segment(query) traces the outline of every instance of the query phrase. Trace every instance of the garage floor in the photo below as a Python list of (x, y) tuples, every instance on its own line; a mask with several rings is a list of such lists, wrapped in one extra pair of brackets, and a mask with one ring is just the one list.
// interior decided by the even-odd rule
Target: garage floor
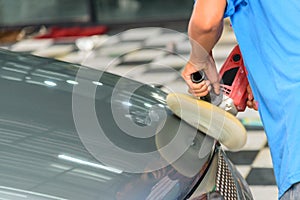
[[(50, 39), (44, 40), (33, 40), (35, 39), (24, 40), (10, 46), (2, 46), (14, 51), (29, 52), (38, 55), (48, 57), (54, 57), (61, 60), (78, 63), (92, 67), (101, 69), (160, 87), (167, 92), (181, 92), (186, 93), (187, 88), (184, 82), (180, 77), (180, 71), (184, 65), (189, 55), (189, 42), (186, 34), (180, 33), (170, 30), (158, 28), (140, 28), (126, 31), (117, 35), (109, 36), (105, 35), (79, 39), (74, 41), (64, 40), (54, 41)], [(255, 199), (259, 200), (268, 199), (277, 199), (277, 190), (273, 173), (271, 159), (266, 137), (259, 118), (258, 113), (252, 110), (247, 110), (243, 113), (239, 113), (237, 117), (241, 119), (248, 130), (248, 138), (247, 143), (241, 151), (237, 152), (226, 152), (229, 157), (249, 183)], [(228, 25), (218, 45), (214, 50), (214, 57), (219, 68), (236, 43), (234, 35)]]

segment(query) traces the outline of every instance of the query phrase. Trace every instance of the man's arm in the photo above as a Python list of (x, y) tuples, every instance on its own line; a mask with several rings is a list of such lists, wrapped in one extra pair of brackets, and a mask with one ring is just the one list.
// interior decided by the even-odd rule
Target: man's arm
[[(223, 29), (223, 18), (226, 5), (226, 0), (197, 0), (195, 4), (194, 8), (189, 24), (189, 37), (193, 40), (201, 45), (207, 52), (211, 52), (211, 51), (219, 39), (222, 33)], [(191, 50), (197, 50), (196, 48)]]
[[(194, 6), (194, 10), (190, 19), (188, 31), (192, 48), (191, 50), (189, 62), (186, 65), (182, 73), (182, 75), (189, 87), (189, 92), (197, 96), (205, 96), (208, 92), (210, 84), (212, 84), (214, 89), (217, 94), (219, 93), (219, 78), (217, 70), (211, 53), (213, 48), (218, 41), (222, 33), (223, 29), (223, 19), (224, 13), (226, 6), (226, 0), (197, 0)], [(196, 71), (204, 69), (209, 81), (203, 82), (199, 84), (192, 83), (189, 75)]]

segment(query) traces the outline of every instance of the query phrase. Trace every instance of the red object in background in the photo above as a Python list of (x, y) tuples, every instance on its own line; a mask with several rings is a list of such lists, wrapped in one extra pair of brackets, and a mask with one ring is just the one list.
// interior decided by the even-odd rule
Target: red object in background
[(72, 38), (96, 35), (98, 35), (106, 33), (108, 30), (109, 29), (105, 26), (94, 26), (84, 27), (76, 26), (74, 27), (54, 27), (50, 28), (49, 33), (42, 35), (36, 37), (36, 39), (43, 39), (50, 38), (57, 39), (61, 38), (72, 37)]

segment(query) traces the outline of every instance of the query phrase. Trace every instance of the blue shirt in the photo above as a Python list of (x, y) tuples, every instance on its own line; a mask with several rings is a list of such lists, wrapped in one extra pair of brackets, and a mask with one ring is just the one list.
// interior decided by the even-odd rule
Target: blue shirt
[(265, 128), (272, 157), (273, 166), (277, 184), (279, 189), (279, 198), (293, 184), (300, 181), (300, 153), (298, 152), (300, 144), (300, 0), (276, 0), (227, 0), (227, 6), (225, 12), (225, 17), (229, 16), (248, 71), (248, 78), (255, 97), (259, 104), (259, 112)]

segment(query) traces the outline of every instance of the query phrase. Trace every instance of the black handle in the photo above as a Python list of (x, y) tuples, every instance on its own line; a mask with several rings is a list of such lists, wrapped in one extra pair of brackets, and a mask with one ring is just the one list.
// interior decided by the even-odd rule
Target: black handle
[(191, 74), (191, 79), (193, 83), (199, 83), (205, 80), (206, 77), (204, 71), (200, 70), (202, 71), (198, 71)]
[[(222, 94), (221, 93), (218, 95), (215, 93), (213, 87), (210, 92), (205, 96), (200, 98), (201, 99), (205, 101), (209, 102), (215, 105), (219, 105), (222, 102), (223, 98)], [(206, 80), (206, 76), (204, 72), (205, 71), (200, 70), (200, 71), (195, 72), (191, 74), (191, 79), (193, 83), (199, 83), (205, 80)]]

